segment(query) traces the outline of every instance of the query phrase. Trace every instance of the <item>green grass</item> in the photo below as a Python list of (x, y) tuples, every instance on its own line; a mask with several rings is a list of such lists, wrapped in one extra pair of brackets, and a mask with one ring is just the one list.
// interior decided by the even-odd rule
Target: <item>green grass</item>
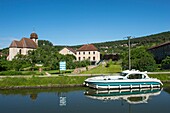
[(149, 74), (149, 77), (156, 78), (163, 81), (166, 80), (170, 80), (170, 74), (156, 74), (158, 75), (153, 74)]
[[(59, 70), (55, 70), (45, 71), (40, 72), (36, 70), (37, 71), (4, 71), (0, 72), (0, 76), (7, 76), (20, 75), (45, 75), (45, 72), (47, 72), (53, 75), (58, 74), (60, 74), (60, 71)], [(63, 71), (62, 73), (70, 73), (74, 70), (65, 70), (67, 71)]]
[(0, 87), (5, 87), (20, 86), (37, 86), (41, 85), (45, 86), (52, 85), (64, 85), (68, 84), (66, 85), (71, 84), (82, 84), (87, 77), (81, 76), (59, 76), (57, 77), (39, 77), (23, 78), (8, 78), (10, 77), (2, 78), (0, 80)]
[(82, 74), (111, 74), (119, 72), (121, 72), (121, 66), (119, 65), (112, 65), (114, 64), (111, 65), (108, 67), (100, 65), (99, 66), (88, 71), (82, 72)]

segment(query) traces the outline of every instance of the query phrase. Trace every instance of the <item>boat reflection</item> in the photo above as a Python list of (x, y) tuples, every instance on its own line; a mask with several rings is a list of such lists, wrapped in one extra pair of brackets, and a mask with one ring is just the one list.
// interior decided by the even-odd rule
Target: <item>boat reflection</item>
[(152, 96), (156, 96), (160, 94), (162, 90), (161, 88), (146, 88), (142, 89), (130, 89), (114, 90), (98, 90), (90, 89), (85, 92), (85, 94), (88, 98), (100, 100), (104, 101), (115, 100), (124, 100), (129, 103), (132, 104), (134, 104), (147, 103), (150, 97)]

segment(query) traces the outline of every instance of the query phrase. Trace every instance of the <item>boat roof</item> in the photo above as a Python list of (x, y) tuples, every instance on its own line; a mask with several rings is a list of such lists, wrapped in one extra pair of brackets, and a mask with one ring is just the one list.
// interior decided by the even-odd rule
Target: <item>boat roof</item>
[(142, 72), (138, 70), (133, 69), (131, 70), (125, 70), (121, 72), (123, 73), (127, 73), (132, 74), (133, 73), (146, 74), (148, 72), (146, 71)]

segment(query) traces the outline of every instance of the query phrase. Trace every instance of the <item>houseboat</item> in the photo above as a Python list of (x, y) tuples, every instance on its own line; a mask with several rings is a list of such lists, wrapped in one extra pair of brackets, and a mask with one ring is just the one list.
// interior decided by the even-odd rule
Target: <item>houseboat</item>
[(159, 79), (155, 78), (151, 78), (148, 76), (146, 71), (144, 72), (142, 72), (138, 70), (126, 70), (122, 72), (121, 71), (120, 75), (116, 76), (112, 75), (113, 76), (98, 76), (89, 78), (84, 81), (84, 85), (90, 87), (90, 88), (101, 89), (124, 89), (131, 88), (129, 89), (136, 88), (151, 88), (158, 87), (158, 88), (162, 86), (163, 85), (161, 81)]

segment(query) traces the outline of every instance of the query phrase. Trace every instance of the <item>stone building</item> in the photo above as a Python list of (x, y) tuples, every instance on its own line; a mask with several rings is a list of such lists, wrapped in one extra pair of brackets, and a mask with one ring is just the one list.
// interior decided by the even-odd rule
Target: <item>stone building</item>
[(9, 55), (7, 59), (11, 61), (17, 54), (27, 55), (28, 53), (28, 51), (37, 49), (38, 45), (38, 35), (35, 33), (31, 33), (30, 38), (25, 38), (25, 37), (23, 38), (19, 41), (13, 40), (9, 48)]

